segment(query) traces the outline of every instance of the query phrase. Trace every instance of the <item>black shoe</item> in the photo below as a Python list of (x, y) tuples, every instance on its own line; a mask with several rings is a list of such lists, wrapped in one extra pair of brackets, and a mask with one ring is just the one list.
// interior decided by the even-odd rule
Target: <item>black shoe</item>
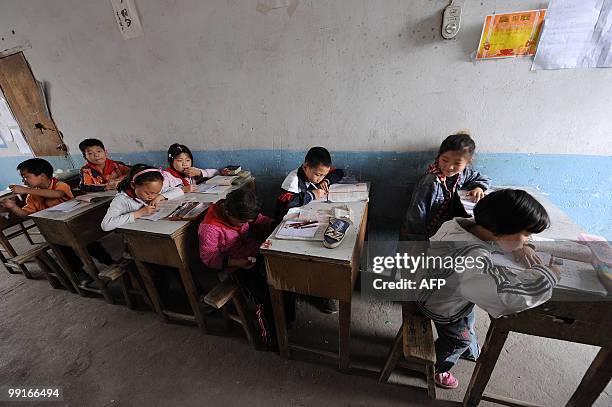
[(83, 270), (81, 270), (76, 272), (76, 275), (78, 279), (81, 283), (82, 285), (86, 285), (94, 281), (92, 277)]
[(317, 297), (309, 298), (310, 303), (321, 312), (327, 314), (333, 314), (338, 313), (338, 308), (335, 300), (321, 298)]

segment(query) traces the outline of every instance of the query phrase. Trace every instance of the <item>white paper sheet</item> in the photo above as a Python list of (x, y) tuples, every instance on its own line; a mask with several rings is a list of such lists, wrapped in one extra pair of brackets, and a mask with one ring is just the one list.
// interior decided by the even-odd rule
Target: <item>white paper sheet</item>
[(49, 208), (46, 210), (50, 211), (65, 212), (70, 212), (74, 210), (78, 207), (85, 205), (87, 205), (87, 203), (81, 201), (75, 200), (70, 200)]
[(215, 194), (220, 194), (226, 191), (232, 187), (231, 185), (221, 185), (209, 184), (203, 183), (205, 184), (199, 184), (196, 192), (198, 193)]
[(612, 39), (612, 0), (551, 0), (549, 4), (546, 18), (532, 67), (532, 70), (598, 67), (612, 67), (612, 53), (611, 49)]

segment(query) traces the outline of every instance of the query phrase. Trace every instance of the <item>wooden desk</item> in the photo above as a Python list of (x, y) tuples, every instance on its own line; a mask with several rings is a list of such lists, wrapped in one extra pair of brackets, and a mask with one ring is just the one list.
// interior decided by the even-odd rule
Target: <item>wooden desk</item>
[[(198, 221), (175, 221), (161, 220), (153, 222), (139, 219), (133, 223), (122, 226), (116, 230), (124, 236), (136, 264), (156, 313), (165, 321), (171, 319), (191, 322), (195, 322), (202, 331), (207, 332), (206, 322), (200, 308), (192, 272), (194, 268), (201, 267), (199, 256)], [(166, 309), (163, 304), (153, 278), (150, 264), (174, 267), (178, 270), (193, 314), (183, 314)], [(212, 194), (190, 193), (184, 195), (175, 201), (195, 200), (205, 203), (213, 203), (223, 198), (230, 192), (249, 183), (234, 186), (223, 194)]]
[[(348, 369), (350, 362), (350, 327), (352, 291), (359, 272), (360, 257), (366, 231), (368, 208), (367, 202), (355, 202), (346, 204), (352, 208), (355, 223), (349, 230), (340, 246), (334, 249), (324, 248), (321, 241), (301, 241), (275, 239), (276, 229), (260, 249), (265, 258), (267, 276), (273, 308), (280, 355), (285, 358), (289, 358), (289, 348), (283, 301), (282, 291), (287, 291), (330, 299), (339, 299), (339, 369)], [(344, 204), (316, 202), (304, 206), (308, 208), (329, 208)]]
[[(34, 213), (30, 215), (43, 236), (50, 245), (77, 293), (84, 295), (87, 291), (101, 294), (109, 304), (114, 302), (105, 282), (98, 278), (99, 271), (87, 249), (87, 245), (100, 239), (109, 233), (102, 230), (100, 225), (114, 196), (114, 192), (109, 192), (107, 197), (100, 201), (83, 205), (70, 212), (51, 211), (48, 209)], [(85, 271), (94, 279), (98, 288), (90, 288), (80, 284), (75, 272), (72, 268), (61, 250), (60, 246), (71, 247), (83, 263)]]
[[(524, 402), (484, 392), (509, 332), (514, 332), (592, 345), (602, 347), (587, 371), (567, 406), (590, 406), (604, 389), (612, 376), (612, 307), (605, 297), (591, 297), (555, 290), (550, 301), (538, 307), (513, 315), (492, 320), (487, 335), (481, 355), (477, 362), (463, 401), (463, 406), (476, 406), (483, 400), (514, 406), (531, 405)], [(584, 230), (541, 194), (530, 188), (516, 187), (526, 190), (540, 201), (547, 210), (551, 219), (551, 227), (540, 235), (546, 238), (575, 240)]]

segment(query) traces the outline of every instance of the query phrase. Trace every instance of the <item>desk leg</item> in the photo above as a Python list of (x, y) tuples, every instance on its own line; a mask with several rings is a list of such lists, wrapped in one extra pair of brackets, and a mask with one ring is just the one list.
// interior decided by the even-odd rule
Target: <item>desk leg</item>
[(77, 254), (80, 258), (83, 263), (85, 270), (94, 280), (96, 284), (102, 293), (106, 301), (110, 304), (115, 304), (111, 294), (106, 285), (98, 276), (98, 270), (89, 253), (86, 248), (79, 245), (75, 245), (74, 249)]
[(604, 390), (612, 377), (612, 351), (608, 348), (601, 348), (586, 372), (581, 382), (569, 401), (565, 407), (581, 407), (591, 406), (597, 399)]
[(54, 244), (49, 244), (52, 250), (59, 262), (61, 267), (64, 271), (75, 291), (81, 296), (85, 296), (84, 291), (81, 291), (79, 287), (79, 282), (77, 277), (69, 262), (61, 250), (61, 246)]
[(186, 294), (188, 298), (197, 324), (200, 329), (205, 333), (207, 332), (206, 322), (202, 313), (200, 307), (191, 270), (185, 266), (180, 266), (179, 269), (180, 274)]
[(339, 370), (348, 370), (350, 363), (350, 332), (351, 310), (351, 301), (339, 301)]
[(274, 317), (279, 351), (281, 358), (289, 359), (288, 338), (286, 320), (284, 309), (283, 292), (274, 288), (270, 285), (269, 288)]
[(167, 322), (168, 320), (166, 316), (163, 312), (160, 297), (154, 282), (151, 271), (148, 266), (144, 263), (138, 260), (134, 259), (135, 263), (140, 274), (145, 288), (148, 294), (150, 300), (152, 304), (153, 309), (163, 321)]
[(481, 355), (478, 359), (475, 367), (463, 401), (463, 406), (468, 407), (477, 406), (480, 402), (486, 386), (490, 378), (496, 363), (507, 338), (508, 332), (499, 327), (500, 324), (498, 320), (492, 320), (486, 338)]

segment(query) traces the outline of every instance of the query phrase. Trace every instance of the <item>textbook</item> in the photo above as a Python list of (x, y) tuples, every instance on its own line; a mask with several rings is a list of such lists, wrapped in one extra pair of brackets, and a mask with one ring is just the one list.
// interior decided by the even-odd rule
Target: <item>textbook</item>
[(190, 202), (185, 202), (169, 215), (166, 219), (174, 221), (179, 220), (189, 221), (197, 219), (202, 213), (207, 210), (210, 204), (208, 203), (204, 203), (189, 201)]
[(275, 235), (276, 238), (281, 239), (315, 241), (323, 241), (323, 233), (328, 224), (315, 221), (307, 222), (296, 220), (285, 220), (279, 227)]
[(111, 190), (113, 191), (109, 191), (89, 193), (75, 197), (76, 200), (89, 203), (94, 202), (99, 202), (111, 197), (115, 196), (117, 192), (116, 190)]
[(368, 201), (369, 197), (369, 187), (367, 183), (359, 183), (355, 184), (334, 184), (329, 187), (328, 201), (333, 202), (345, 202)]
[(238, 176), (220, 176), (218, 175), (212, 178), (211, 178), (205, 182), (206, 184), (223, 185), (232, 185), (233, 182), (237, 179), (238, 179)]
[(241, 166), (237, 165), (229, 165), (227, 166), (221, 170), (221, 174), (225, 176), (229, 176), (238, 175), (241, 171)]

